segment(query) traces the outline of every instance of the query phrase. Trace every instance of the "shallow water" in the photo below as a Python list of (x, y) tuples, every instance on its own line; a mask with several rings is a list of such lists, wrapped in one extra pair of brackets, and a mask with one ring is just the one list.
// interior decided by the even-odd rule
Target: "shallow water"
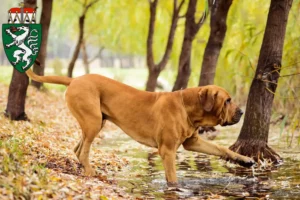
[[(109, 179), (117, 182), (120, 187), (124, 187), (127, 192), (138, 198), (147, 199), (219, 199), (223, 198), (228, 199), (236, 199), (245, 198), (254, 199), (258, 198), (269, 199), (300, 199), (300, 163), (298, 154), (281, 149), (276, 149), (279, 154), (284, 158), (284, 163), (280, 166), (267, 170), (254, 172), (250, 169), (246, 169), (235, 165), (226, 163), (217, 157), (204, 155), (199, 153), (185, 151), (182, 147), (178, 150), (177, 157), (177, 176), (179, 180), (180, 189), (167, 188), (164, 174), (164, 170), (159, 156), (155, 150), (139, 144), (120, 131), (116, 131), (105, 135), (100, 144), (93, 148), (99, 148), (104, 151), (114, 151), (118, 156), (123, 157), (129, 160), (129, 164), (118, 172), (109, 174)], [(222, 131), (215, 142), (227, 146), (235, 141), (236, 135), (231, 136), (231, 138), (221, 137), (229, 134)], [(231, 132), (230, 128), (227, 132)]]

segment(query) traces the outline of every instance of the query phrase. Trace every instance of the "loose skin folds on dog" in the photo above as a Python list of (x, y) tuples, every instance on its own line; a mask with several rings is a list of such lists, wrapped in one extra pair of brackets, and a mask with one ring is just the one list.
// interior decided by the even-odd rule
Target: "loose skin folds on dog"
[(200, 126), (215, 126), (219, 124), (222, 126), (231, 125), (238, 122), (243, 113), (232, 101), (227, 91), (220, 87), (212, 85), (201, 87), (189, 88), (184, 90), (173, 92), (148, 92), (139, 90), (103, 76), (94, 74), (89, 74), (74, 78), (55, 76), (38, 76), (29, 69), (25, 72), (30, 78), (38, 82), (61, 84), (68, 86), (66, 93), (66, 100), (68, 107), (73, 115), (77, 120), (82, 130), (82, 138), (76, 146), (74, 150), (80, 162), (84, 167), (85, 175), (90, 176), (95, 175), (95, 171), (89, 161), (89, 153), (91, 144), (103, 126), (107, 119), (118, 126), (133, 139), (147, 146), (158, 148), (159, 154), (162, 159), (168, 185), (176, 185), (177, 181), (176, 172), (176, 152), (180, 145), (183, 145), (184, 149), (212, 155), (220, 156), (238, 163), (244, 166), (250, 166), (254, 164), (254, 160), (248, 157), (233, 152), (227, 148), (204, 140), (200, 138), (197, 131)]

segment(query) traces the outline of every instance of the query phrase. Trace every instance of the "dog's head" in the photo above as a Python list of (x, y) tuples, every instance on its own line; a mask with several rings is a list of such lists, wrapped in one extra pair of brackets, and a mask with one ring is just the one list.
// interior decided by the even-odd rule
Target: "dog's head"
[(203, 110), (203, 119), (202, 124), (205, 126), (214, 126), (219, 124), (222, 126), (232, 125), (238, 123), (243, 113), (243, 112), (232, 100), (230, 96), (226, 90), (220, 87), (212, 85), (201, 87), (198, 93), (199, 97), (200, 105)]

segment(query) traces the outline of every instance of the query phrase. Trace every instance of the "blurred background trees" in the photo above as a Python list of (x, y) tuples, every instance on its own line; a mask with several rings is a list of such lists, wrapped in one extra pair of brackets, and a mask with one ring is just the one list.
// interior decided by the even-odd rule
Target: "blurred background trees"
[[(86, 62), (87, 53), (86, 52), (86, 46), (84, 38), (84, 34), (85, 20), (87, 13), (92, 6), (96, 3), (98, 2), (98, 0), (94, 0), (89, 2), (88, 0), (84, 0), (83, 2), (80, 1), (75, 1), (75, 3), (78, 2), (80, 5), (81, 3), (82, 9), (81, 14), (78, 21), (79, 29), (78, 40), (77, 40), (73, 55), (68, 67), (68, 76), (71, 77), (72, 77), (73, 70), (80, 51), (81, 46), (83, 50), (83, 57), (85, 61)], [(87, 63), (85, 63), (86, 66)]]
[[(188, 7), (185, 16), (185, 23), (183, 40), (180, 54), (178, 64), (178, 73), (172, 90), (174, 91), (176, 90), (185, 89), (187, 86), (191, 71), (191, 55), (192, 47), (193, 39), (194, 41), (196, 35), (202, 26), (208, 14), (209, 9), (207, 6), (202, 16), (198, 19), (196, 19), (197, 7), (197, 0), (190, 0), (188, 4)], [(212, 4), (212, 1), (209, 3)]]
[(205, 52), (204, 52), (199, 82), (199, 86), (212, 85), (214, 82), (215, 73), (218, 60), (225, 36), (227, 28), (227, 17), (230, 7), (232, 3), (232, 0), (226, 1), (217, 1), (211, 6), (210, 23), (210, 33), (208, 41), (205, 48)]
[(175, 35), (177, 25), (179, 18), (180, 11), (184, 2), (184, 0), (183, 0), (178, 4), (177, 0), (173, 0), (173, 11), (172, 15), (170, 28), (169, 33), (167, 39), (167, 43), (165, 49), (165, 50), (161, 59), (156, 65), (153, 51), (153, 40), (155, 32), (155, 25), (157, 9), (158, 0), (149, 0), (150, 15), (148, 32), (147, 43), (147, 57), (146, 57), (149, 74), (148, 75), (148, 79), (146, 85), (146, 90), (149, 91), (155, 91), (157, 84), (157, 80), (160, 73), (166, 66), (172, 51), (173, 43)]
[[(33, 69), (33, 70), (36, 74), (43, 75), (44, 75), (45, 66), (47, 55), (47, 44), (49, 32), (50, 25), (52, 13), (53, 0), (42, 0), (42, 5), (40, 21), (39, 23), (42, 24), (42, 40), (40, 49), (39, 54), (37, 58), (39, 60), (40, 64), (38, 65), (34, 64)], [(39, 89), (42, 85), (42, 83), (36, 82), (32, 80), (32, 85)]]

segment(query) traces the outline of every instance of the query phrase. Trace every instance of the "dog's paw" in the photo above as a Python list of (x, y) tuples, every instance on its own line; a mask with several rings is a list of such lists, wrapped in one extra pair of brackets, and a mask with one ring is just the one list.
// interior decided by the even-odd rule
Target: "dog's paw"
[(249, 168), (256, 164), (256, 162), (251, 158), (247, 158), (249, 159), (237, 160), (235, 161), (240, 165), (244, 167)]
[(178, 182), (167, 182), (168, 189), (169, 188), (175, 188), (179, 187), (179, 186)]
[(223, 159), (227, 161), (228, 162), (234, 163), (244, 167), (249, 168), (256, 164), (256, 162), (251, 158), (245, 156), (241, 156), (241, 155), (239, 156), (234, 158), (226, 157), (220, 157)]
[(87, 170), (85, 170), (84, 175), (87, 176), (95, 176), (96, 174), (96, 173), (95, 169), (91, 168)]

